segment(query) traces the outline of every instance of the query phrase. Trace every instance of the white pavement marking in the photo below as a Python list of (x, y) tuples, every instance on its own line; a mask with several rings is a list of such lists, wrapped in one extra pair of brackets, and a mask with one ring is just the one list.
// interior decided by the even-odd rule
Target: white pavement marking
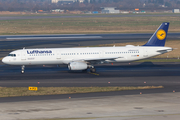
[(16, 40), (29, 39), (81, 39), (88, 38), (86, 39), (90, 38), (88, 39), (97, 38), (103, 38), (100, 36), (80, 36), (78, 37), (19, 37), (9, 38), (5, 38), (8, 40)]
[(2, 36), (6, 37), (11, 36), (15, 37), (14, 36), (18, 37), (17, 36), (19, 37), (24, 36), (47, 36), (60, 35), (75, 35), (73, 36), (80, 35), (89, 35), (87, 34), (37, 34), (39, 35), (35, 34), (30, 34), (32, 35), (0, 35), (0, 38)]

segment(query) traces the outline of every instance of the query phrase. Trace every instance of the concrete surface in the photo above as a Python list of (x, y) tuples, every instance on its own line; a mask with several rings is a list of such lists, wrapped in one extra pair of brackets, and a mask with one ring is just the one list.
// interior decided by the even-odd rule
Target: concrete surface
[(73, 98), (69, 99), (53, 100), (33, 101), (4, 103), (0, 103), (0, 116), (1, 120), (13, 120), (26, 119), (49, 118), (69, 118), (85, 120), (87, 119), (90, 120), (144, 120), (179, 120), (180, 116), (180, 92), (170, 93), (147, 94), (129, 95), (124, 95), (105, 97), (97, 97), (77, 98), (79, 99)]

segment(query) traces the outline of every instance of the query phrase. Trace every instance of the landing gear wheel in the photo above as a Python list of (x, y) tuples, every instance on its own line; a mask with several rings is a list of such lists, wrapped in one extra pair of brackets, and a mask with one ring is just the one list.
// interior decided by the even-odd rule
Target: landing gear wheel
[(24, 71), (21, 71), (22, 74), (24, 74)]
[(95, 68), (91, 68), (90, 71), (90, 72), (95, 73), (96, 71), (96, 69)]
[(23, 64), (21, 68), (21, 73), (24, 74), (24, 72), (25, 66)]

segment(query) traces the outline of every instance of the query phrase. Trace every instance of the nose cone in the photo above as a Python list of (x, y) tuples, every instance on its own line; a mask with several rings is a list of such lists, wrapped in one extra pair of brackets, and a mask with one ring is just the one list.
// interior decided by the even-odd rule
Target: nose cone
[(7, 64), (8, 61), (6, 57), (5, 56), (2, 60), (3, 63)]

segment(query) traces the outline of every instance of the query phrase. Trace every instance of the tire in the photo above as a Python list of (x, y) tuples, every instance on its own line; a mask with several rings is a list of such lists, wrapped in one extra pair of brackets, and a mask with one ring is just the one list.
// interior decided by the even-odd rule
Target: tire
[(91, 68), (90, 70), (93, 74), (94, 72), (95, 74), (96, 70), (95, 68)]

